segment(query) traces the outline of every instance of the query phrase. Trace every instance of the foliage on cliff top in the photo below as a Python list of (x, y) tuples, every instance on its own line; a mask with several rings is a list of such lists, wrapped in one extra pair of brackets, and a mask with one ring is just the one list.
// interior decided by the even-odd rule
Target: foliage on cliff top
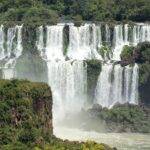
[(49, 86), (43, 83), (32, 83), (28, 81), (24, 80), (18, 81), (20, 80), (11, 80), (13, 81), (5, 80), (0, 80), (0, 115), (1, 113), (0, 120), (0, 148), (1, 146), (16, 142), (20, 142), (24, 144), (28, 144), (34, 142), (36, 142), (39, 137), (40, 139), (39, 135), (42, 136), (42, 133), (46, 133), (47, 129), (51, 134), (52, 132), (52, 116), (51, 112), (52, 106), (52, 95)]
[(110, 147), (104, 144), (97, 144), (93, 142), (82, 143), (76, 142), (63, 141), (53, 136), (52, 131), (52, 96), (51, 91), (48, 85), (43, 83), (32, 83), (26, 80), (15, 80), (8, 81), (10, 80), (0, 80), (0, 138), (0, 149), (5, 150), (93, 150), (93, 146), (95, 150), (112, 150)]
[(2, 0), (0, 3), (0, 21), (3, 22), (13, 22), (18, 21), (21, 23), (33, 25), (31, 24), (42, 24), (44, 23), (55, 24), (58, 22), (59, 18), (59, 17), (56, 11), (48, 8), (40, 2), (37, 0)]
[(3, 21), (24, 21), (22, 22), (26, 23), (29, 21), (33, 23), (42, 22), (52, 23), (56, 23), (57, 22), (59, 17), (63, 19), (64, 20), (73, 20), (77, 17), (77, 21), (81, 22), (82, 18), (83, 20), (98, 21), (108, 21), (113, 20), (120, 21), (124, 20), (141, 21), (150, 21), (150, 2), (147, 0), (119, 0), (121, 1), (115, 0), (81, 0), (83, 1), (77, 0), (1, 0), (0, 3), (0, 20)]

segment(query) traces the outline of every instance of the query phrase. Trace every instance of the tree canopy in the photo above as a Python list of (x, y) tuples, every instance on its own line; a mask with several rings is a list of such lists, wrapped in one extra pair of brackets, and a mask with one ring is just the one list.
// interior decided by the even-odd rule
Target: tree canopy
[(30, 16), (32, 20), (35, 15), (37, 20), (42, 20), (58, 18), (56, 17), (57, 15), (60, 19), (69, 20), (75, 18), (75, 17), (80, 15), (80, 16), (83, 20), (94, 21), (103, 21), (114, 20), (118, 21), (127, 20), (142, 22), (143, 21), (149, 21), (150, 19), (150, 1), (148, 0), (1, 0), (0, 3), (0, 20), (9, 21), (21, 21), (25, 19), (26, 18), (30, 18)]

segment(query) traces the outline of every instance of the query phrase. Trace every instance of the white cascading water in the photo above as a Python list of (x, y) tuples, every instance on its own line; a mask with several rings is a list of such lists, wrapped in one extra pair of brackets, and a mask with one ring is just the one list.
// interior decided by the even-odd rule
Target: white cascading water
[(110, 29), (108, 25), (106, 23), (105, 28), (105, 42), (109, 44), (110, 44), (111, 41), (110, 36), (111, 32), (110, 34)]
[(130, 66), (126, 66), (124, 72), (124, 101), (127, 103), (130, 99), (130, 94), (129, 94), (131, 90), (130, 88), (131, 86), (130, 87), (131, 83), (132, 69)]
[(133, 34), (131, 44), (135, 46), (136, 45), (141, 42), (148, 41), (150, 42), (150, 25), (146, 24), (138, 24), (140, 25), (136, 24), (138, 25), (134, 25), (133, 30), (132, 36)]
[(62, 60), (64, 59), (63, 52), (63, 30), (64, 26), (62, 25), (58, 25), (60, 26), (47, 26), (47, 38), (45, 50), (45, 55), (47, 56), (47, 60)]
[(97, 84), (95, 96), (95, 103), (97, 103), (104, 107), (109, 107), (110, 103), (110, 95), (111, 83), (111, 79), (112, 65), (110, 64), (103, 64), (102, 66), (102, 70), (97, 82)]
[(92, 42), (91, 47), (91, 53), (92, 55), (90, 59), (98, 59), (102, 60), (102, 58), (100, 54), (100, 53), (97, 52), (101, 49), (102, 45), (102, 39), (101, 26), (97, 26), (94, 24), (92, 24), (92, 37), (91, 44)]
[(36, 38), (38, 38), (36, 42), (37, 49), (40, 53), (40, 55), (43, 59), (47, 59), (44, 57), (46, 57), (45, 55), (45, 51), (44, 46), (45, 48), (44, 41), (44, 31), (43, 26), (40, 26), (37, 31), (38, 37)]
[[(77, 27), (72, 24), (66, 24), (69, 25), (69, 44), (67, 48), (67, 52), (64, 56), (64, 41), (63, 37), (65, 24), (60, 24), (53, 26), (39, 27), (38, 33), (37, 47), (39, 51), (42, 58), (47, 62), (48, 76), (48, 83), (51, 87), (53, 95), (53, 122), (54, 128), (58, 125), (59, 127), (61, 121), (65, 121), (71, 115), (77, 114), (82, 108), (85, 109), (87, 105), (86, 104), (88, 100), (87, 95), (87, 86), (88, 88), (87, 79), (87, 65), (84, 60), (89, 59), (98, 59), (102, 61), (102, 69), (99, 75), (95, 91), (95, 97), (93, 97), (93, 104), (96, 103), (104, 107), (111, 108), (118, 103), (122, 104), (127, 103), (134, 104), (138, 105), (138, 86), (139, 70), (138, 65), (122, 67), (118, 64), (114, 63), (120, 59), (120, 55), (125, 44), (126, 45), (137, 45), (139, 42), (150, 41), (150, 24), (136, 24), (132, 26), (126, 24), (124, 25), (117, 25), (113, 28), (108, 25), (103, 25), (87, 24)], [(6, 34), (2, 24), (0, 27), (0, 69), (2, 70), (3, 78), (8, 79), (15, 77), (14, 68), (17, 60), (22, 53), (22, 26), (18, 26), (8, 29)], [(101, 51), (102, 46), (111, 47), (110, 53), (110, 61), (106, 61), (107, 59), (103, 58)], [(113, 63), (110, 62), (113, 60)]]
[[(16, 26), (12, 28), (8, 28), (7, 32), (7, 36), (4, 31), (4, 27), (5, 26), (1, 25), (0, 30), (0, 63), (1, 61), (0, 65), (2, 70), (3, 78), (6, 79), (10, 79), (14, 77), (15, 75), (14, 69), (16, 62), (16, 61), (20, 56), (22, 53), (23, 48), (22, 47), (22, 26)], [(5, 39), (6, 35), (7, 40), (6, 42)], [(7, 46), (4, 46), (5, 45)]]
[(67, 61), (60, 61), (58, 62), (53, 61), (49, 62), (46, 63), (48, 63), (48, 67), (49, 83), (51, 86), (53, 93), (54, 103), (53, 108), (54, 124), (57, 123), (62, 120), (68, 115), (79, 112), (82, 108), (84, 106), (86, 94), (86, 69), (82, 61), (77, 61), (73, 62)]
[(43, 27), (39, 27), (39, 38), (37, 42), (37, 46), (39, 50), (41, 53), (42, 58), (46, 60), (48, 69), (48, 82), (52, 89), (54, 102), (53, 105), (53, 116), (54, 118), (53, 123), (55, 124), (64, 119), (68, 114), (72, 113), (76, 113), (82, 109), (85, 102), (86, 96), (87, 81), (86, 76), (87, 78), (86, 69), (86, 64), (82, 61), (72, 61), (70, 60), (66, 61), (64, 60), (63, 49), (63, 33), (64, 25), (60, 24), (61, 25), (53, 26), (47, 26), (47, 30), (46, 36), (47, 34), (46, 43), (46, 47), (42, 47), (44, 46), (43, 38), (44, 34), (43, 31)]
[(139, 43), (141, 42), (150, 41), (150, 25), (146, 24), (137, 24), (132, 27), (132, 31), (131, 36), (130, 38), (129, 29), (131, 29), (131, 27), (127, 24), (123, 25), (125, 26), (121, 25), (116, 25), (114, 28), (114, 33), (113, 40), (114, 44), (113, 53), (113, 58), (111, 59), (116, 60), (120, 60), (120, 55), (122, 51), (124, 46), (127, 45), (131, 45), (135, 46)]
[(90, 59), (101, 59), (101, 57), (99, 53), (98, 55), (97, 48), (101, 46), (101, 33), (100, 28), (93, 24), (86, 24), (79, 27), (72, 25), (69, 28), (69, 44), (67, 56), (71, 59), (81, 60)]
[(123, 69), (120, 65), (115, 65), (112, 73), (113, 73), (112, 85), (111, 90), (111, 96), (110, 100), (112, 101), (111, 104), (112, 105), (108, 105), (111, 107), (115, 105), (117, 103), (123, 104), (124, 102), (122, 96), (122, 86), (123, 82), (122, 84), (123, 75), (122, 77)]
[(126, 103), (128, 102), (132, 104), (138, 104), (138, 85), (139, 75), (138, 77), (139, 73), (139, 68), (137, 64), (135, 64), (134, 67), (126, 66), (124, 72), (124, 91), (123, 98)]
[[(125, 28), (125, 32), (124, 31), (123, 25), (118, 25), (114, 27), (114, 40), (113, 38), (114, 42), (113, 57), (112, 59), (115, 60), (120, 60), (120, 55), (122, 50), (125, 45), (128, 45), (128, 39), (127, 41), (128, 34), (127, 36), (128, 32), (128, 29), (126, 25)], [(125, 33), (126, 33), (125, 36), (125, 37), (124, 39), (123, 33)]]
[[(47, 62), (48, 74), (48, 82), (51, 87), (53, 95), (53, 119), (54, 133), (57, 137), (70, 140), (73, 136), (73, 140), (82, 139), (84, 136), (86, 140), (92, 137), (93, 132), (83, 132), (79, 129), (71, 129), (63, 125), (61, 121), (68, 122), (67, 118), (74, 113), (77, 114), (82, 108), (86, 108), (87, 96), (87, 64), (82, 60), (89, 59), (96, 59), (103, 60), (99, 50), (103, 45), (103, 41), (111, 47), (112, 51), (112, 57), (109, 58), (115, 62), (120, 60), (120, 55), (122, 51), (124, 45), (136, 45), (140, 42), (146, 41), (150, 41), (150, 25), (140, 24), (134, 25), (132, 29), (127, 25), (116, 25), (113, 33), (107, 24), (103, 27), (93, 24), (87, 24), (77, 27), (71, 24), (66, 24), (69, 25), (69, 43), (66, 55), (64, 55), (63, 45), (64, 24), (59, 24), (55, 26), (47, 26), (45, 31), (42, 26), (38, 29), (39, 34), (37, 43), (37, 47), (40, 52), (41, 57)], [(99, 75), (95, 92), (95, 97), (93, 97), (93, 104), (96, 103), (104, 107), (111, 108), (118, 103), (122, 104), (127, 103), (134, 104), (138, 104), (138, 86), (139, 70), (138, 65), (122, 67), (118, 64), (108, 61), (102, 63), (102, 70)], [(113, 138), (111, 135), (110, 142), (115, 136), (118, 146), (118, 139), (125, 139), (117, 136), (119, 134), (113, 134)], [(107, 137), (104, 133), (99, 139), (106, 139), (107, 142), (109, 136), (107, 132)], [(129, 140), (130, 146), (132, 142), (127, 135), (126, 139)], [(82, 119), (80, 127), (84, 126), (84, 122)], [(97, 140), (95, 138), (96, 133), (94, 131), (93, 140)], [(139, 143), (144, 139), (140, 139)], [(127, 143), (126, 140), (122, 143)], [(113, 37), (113, 42), (111, 38), (111, 37)], [(77, 121), (74, 117), (75, 122)], [(46, 42), (44, 42), (46, 38)]]
[[(72, 24), (66, 24), (69, 25), (69, 43), (67, 53), (68, 54), (64, 55), (63, 48), (63, 37), (65, 24), (59, 24), (55, 26), (46, 26), (46, 33), (44, 33), (44, 28), (41, 26), (38, 31), (39, 33), (37, 44), (38, 49), (43, 59), (47, 61), (49, 82), (52, 88), (54, 95), (54, 111), (56, 116), (61, 116), (67, 114), (70, 109), (74, 111), (80, 110), (85, 107), (84, 104), (87, 100), (86, 97), (87, 79), (87, 75), (86, 64), (82, 60), (89, 59), (98, 59), (102, 60), (102, 57), (99, 51), (103, 44), (103, 40), (110, 46), (112, 46), (112, 52), (113, 54), (111, 60), (117, 61), (120, 60), (120, 55), (124, 45), (137, 45), (139, 42), (150, 41), (150, 25), (144, 24), (135, 24), (132, 28), (129, 24), (121, 25), (116, 25), (112, 33), (108, 25), (104, 25), (104, 34), (105, 39), (102, 39), (102, 26), (93, 24), (87, 24), (77, 27)], [(118, 103), (122, 104), (127, 103), (138, 104), (138, 66), (136, 63), (133, 67), (127, 66), (123, 68), (119, 65), (115, 65), (112, 63), (103, 63), (101, 72), (98, 79), (95, 94), (94, 102), (99, 104), (105, 107), (112, 107)], [(44, 37), (46, 34), (46, 44), (44, 41)], [(113, 33), (113, 39), (111, 39), (111, 34)], [(70, 59), (68, 61), (64, 61), (68, 58)], [(59, 115), (55, 112), (60, 113)]]
[(138, 65), (136, 64), (132, 67), (127, 66), (123, 72), (123, 68), (119, 65), (112, 66), (114, 65), (112, 64), (105, 64), (102, 66), (102, 70), (99, 76), (99, 78), (97, 84), (95, 95), (95, 103), (97, 103), (103, 107), (111, 108), (112, 107), (116, 104), (118, 103), (120, 104), (129, 103), (134, 104), (138, 104)]
[[(113, 32), (108, 25), (102, 26), (103, 25), (87, 24), (77, 27), (72, 24), (67, 24), (69, 27), (69, 42), (66, 55), (64, 55), (64, 30), (65, 24), (59, 24), (55, 26), (48, 26), (44, 29), (41, 25), (38, 30), (39, 34), (37, 43), (37, 47), (40, 52), (42, 58), (47, 62), (48, 74), (48, 82), (52, 89), (54, 102), (53, 109), (54, 125), (68, 116), (68, 114), (75, 113), (79, 112), (81, 109), (86, 107), (85, 105), (87, 101), (87, 68), (86, 64), (83, 60), (90, 59), (98, 59), (102, 61), (101, 50), (104, 41), (106, 45), (111, 46), (112, 54), (110, 60), (116, 61), (120, 60), (120, 55), (125, 44), (126, 45), (131, 45), (135, 46), (140, 42), (149, 41), (150, 31), (150, 26), (145, 24), (135, 24), (132, 28), (129, 24), (121, 25), (116, 25)], [(95, 97), (93, 97), (93, 104), (96, 103), (105, 107), (111, 108), (118, 103), (122, 104), (127, 103), (138, 104), (138, 65), (136, 64), (132, 67), (128, 66), (122, 67), (118, 64), (108, 62), (106, 63), (102, 63), (102, 70), (99, 76), (96, 87), (95, 93)], [(102, 31), (104, 28), (104, 32), (102, 37)], [(44, 37), (46, 37), (46, 42), (44, 42)]]
[(5, 57), (4, 54), (4, 50), (5, 52), (4, 47), (4, 40), (5, 42), (4, 35), (4, 26), (2, 24), (0, 27), (0, 60), (1, 60)]
[(124, 41), (126, 45), (129, 45), (129, 35), (128, 37), (129, 33), (129, 26), (130, 25), (126, 24), (124, 26)]
[(139, 79), (139, 68), (137, 64), (136, 63), (133, 69), (132, 76), (131, 87), (130, 102), (130, 103), (134, 104), (138, 104), (138, 97), (139, 99), (138, 95), (139, 97), (138, 92), (138, 87), (139, 83), (138, 85)]
[[(98, 59), (102, 60), (103, 57), (102, 57), (100, 52), (99, 51), (102, 46), (103, 46), (101, 29), (101, 25), (90, 24), (86, 24), (79, 27), (72, 25), (69, 26), (69, 43), (67, 55), (70, 59), (82, 60), (89, 59)], [(109, 27), (106, 23), (105, 28), (105, 39), (103, 39), (106, 44), (111, 47), (113, 55), (112, 55), (111, 59), (115, 61), (119, 61), (120, 59), (120, 55), (125, 45), (131, 45), (136, 46), (139, 42), (150, 41), (150, 25), (144, 24), (136, 24), (132, 27), (127, 24), (123, 25), (117, 25), (114, 27), (113, 38), (111, 42), (111, 32)], [(133, 33), (128, 33), (131, 32)]]

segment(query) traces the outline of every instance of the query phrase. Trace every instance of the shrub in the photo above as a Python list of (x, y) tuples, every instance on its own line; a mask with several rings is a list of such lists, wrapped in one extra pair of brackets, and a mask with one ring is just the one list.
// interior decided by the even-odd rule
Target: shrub
[(132, 60), (133, 56), (133, 53), (134, 47), (126, 45), (123, 47), (123, 50), (120, 56), (123, 61), (127, 61), (130, 60), (128, 61)]
[(30, 148), (26, 145), (22, 143), (18, 142), (15, 142), (7, 145), (5, 145), (1, 148), (4, 150), (29, 150)]
[(56, 12), (52, 10), (47, 9), (43, 7), (33, 7), (29, 9), (28, 10), (25, 14), (23, 18), (23, 21), (28, 24), (31, 23), (31, 24), (37, 22), (41, 23), (41, 25), (44, 21), (45, 22), (52, 24), (56, 24), (57, 23), (59, 18)]
[(34, 143), (40, 134), (39, 135), (39, 130), (35, 128), (30, 128), (32, 129), (23, 129), (19, 135), (18, 140), (23, 143), (26, 144), (30, 143)]
[(99, 51), (104, 60), (110, 59), (111, 52), (111, 48), (107, 45), (105, 43), (105, 45), (101, 47)]
[(81, 25), (83, 22), (82, 16), (81, 15), (77, 15), (73, 17), (74, 22), (75, 26), (81, 26)]
[(4, 126), (6, 127), (1, 127), (0, 130), (0, 145), (5, 145), (10, 143), (14, 141), (15, 139), (15, 132), (16, 132), (14, 128), (13, 130), (13, 128), (9, 126)]

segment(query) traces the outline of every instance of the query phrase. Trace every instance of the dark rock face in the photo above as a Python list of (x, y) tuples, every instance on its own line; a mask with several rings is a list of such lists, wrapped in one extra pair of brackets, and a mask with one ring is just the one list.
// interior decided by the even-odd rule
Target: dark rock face
[(89, 103), (92, 102), (94, 95), (93, 95), (95, 90), (98, 78), (101, 71), (101, 61), (97, 60), (88, 60), (86, 61), (87, 65), (87, 80), (88, 88), (87, 86), (88, 91)]
[(140, 86), (139, 88), (140, 94), (141, 98), (140, 96), (141, 102), (141, 103), (146, 105), (150, 107), (150, 77), (147, 82), (148, 83), (144, 83), (146, 84)]

